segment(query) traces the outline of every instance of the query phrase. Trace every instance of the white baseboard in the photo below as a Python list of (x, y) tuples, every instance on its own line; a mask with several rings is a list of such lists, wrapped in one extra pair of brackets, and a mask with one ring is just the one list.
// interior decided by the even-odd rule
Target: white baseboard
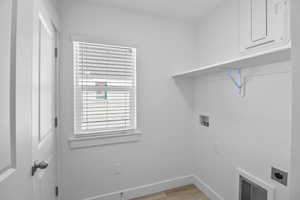
[[(190, 175), (186, 176), (178, 177), (176, 178), (158, 182), (151, 184), (141, 186), (127, 189), (107, 194), (97, 196), (84, 199), (85, 200), (125, 200), (143, 196), (155, 193), (162, 192), (162, 191), (182, 186), (190, 184), (193, 184), (194, 180), (193, 182), (194, 177), (193, 175)], [(122, 193), (123, 194), (123, 198), (121, 198)]]
[(210, 200), (224, 200), (224, 198), (215, 191), (208, 185), (197, 176), (194, 175), (193, 178), (194, 182), (193, 183), (196, 187), (204, 193), (206, 194), (209, 199)]
[(87, 198), (83, 199), (84, 200), (126, 200), (134, 198), (152, 194), (161, 192), (170, 189), (186, 185), (193, 184), (200, 190), (204, 192), (208, 197), (211, 200), (225, 200), (209, 186), (205, 183), (198, 177), (194, 175), (188, 175), (186, 176), (178, 177), (173, 179), (169, 179), (167, 180), (154, 183), (137, 187), (127, 189), (111, 193), (101, 195)]

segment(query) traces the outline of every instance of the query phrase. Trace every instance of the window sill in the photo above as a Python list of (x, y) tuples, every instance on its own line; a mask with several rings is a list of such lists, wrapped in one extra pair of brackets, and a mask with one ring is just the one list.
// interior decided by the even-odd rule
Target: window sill
[(124, 132), (120, 132), (112, 134), (102, 135), (93, 135), (75, 136), (71, 137), (68, 141), (70, 149), (75, 149), (88, 148), (100, 146), (117, 144), (128, 143), (137, 142), (139, 141), (142, 134), (139, 130), (133, 130), (129, 132), (128, 131)]

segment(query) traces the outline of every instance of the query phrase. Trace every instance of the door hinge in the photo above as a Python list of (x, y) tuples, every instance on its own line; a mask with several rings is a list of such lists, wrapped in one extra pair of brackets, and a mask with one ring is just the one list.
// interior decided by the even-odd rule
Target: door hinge
[(55, 188), (55, 196), (58, 197), (59, 195), (59, 187), (57, 185)]
[(56, 129), (58, 126), (58, 117), (55, 117), (54, 121), (54, 125)]
[(58, 48), (56, 48), (58, 47), (54, 48), (54, 54), (55, 58), (58, 58)]

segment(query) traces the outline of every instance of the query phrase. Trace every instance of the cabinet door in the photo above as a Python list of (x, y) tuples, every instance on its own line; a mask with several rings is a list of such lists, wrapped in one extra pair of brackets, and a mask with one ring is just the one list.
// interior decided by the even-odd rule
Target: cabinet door
[(267, 6), (267, 0), (251, 0), (251, 40), (252, 42), (256, 42), (261, 40), (265, 40), (267, 38), (268, 34), (268, 25)]
[(271, 47), (278, 44), (288, 40), (288, 4), (287, 0), (240, 0), (240, 47), (242, 52), (249, 50), (259, 49), (264, 48)]

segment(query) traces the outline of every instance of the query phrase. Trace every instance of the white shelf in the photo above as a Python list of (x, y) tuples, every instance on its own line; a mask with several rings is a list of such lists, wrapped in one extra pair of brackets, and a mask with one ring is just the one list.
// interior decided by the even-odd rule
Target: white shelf
[(223, 62), (218, 63), (211, 65), (200, 67), (196, 69), (175, 74), (171, 77), (176, 78), (185, 78), (196, 77), (213, 73), (224, 71), (227, 69), (239, 69), (252, 67), (261, 65), (265, 65), (273, 63), (286, 61), (291, 59), (291, 45), (289, 42), (289, 44), (281, 47), (251, 55), (244, 56), (234, 59)]

